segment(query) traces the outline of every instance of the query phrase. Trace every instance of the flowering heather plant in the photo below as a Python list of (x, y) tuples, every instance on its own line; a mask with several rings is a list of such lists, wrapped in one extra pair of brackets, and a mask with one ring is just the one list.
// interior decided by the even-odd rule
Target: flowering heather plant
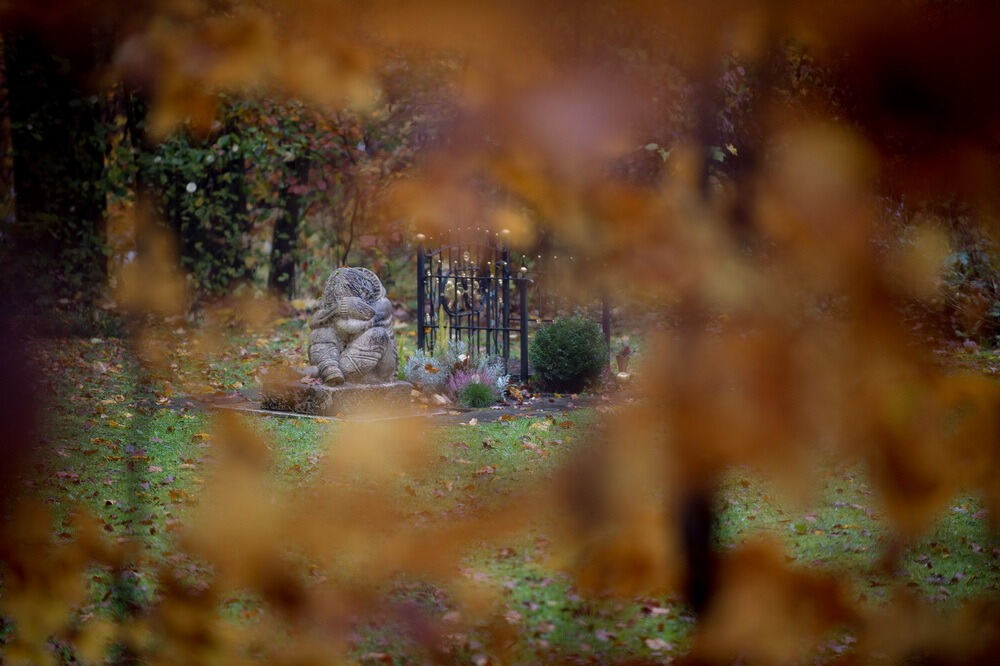
[(494, 401), (502, 398), (509, 383), (509, 375), (503, 372), (504, 368), (503, 359), (482, 357), (474, 369), (458, 369), (453, 372), (445, 387), (448, 395), (454, 399), (459, 400), (464, 394), (467, 387), (471, 384), (480, 384), (489, 388), (494, 396)]
[(469, 370), (458, 370), (448, 380), (445, 387), (446, 392), (449, 397), (456, 399), (467, 386), (474, 382), (481, 383), (476, 372)]
[(455, 399), (462, 388), (474, 381), (479, 381), (490, 386), (499, 398), (503, 396), (509, 380), (503, 373), (504, 364), (502, 360), (483, 358), (476, 362), (469, 357), (467, 344), (463, 341), (451, 341), (447, 348), (438, 353), (431, 354), (418, 350), (406, 362), (403, 371), (403, 377), (423, 390), (438, 393), (444, 393)]
[(459, 397), (459, 403), (466, 407), (477, 408), (483, 408), (488, 407), (496, 402), (495, 388), (489, 385), (477, 382), (474, 382), (467, 385), (463, 390)]

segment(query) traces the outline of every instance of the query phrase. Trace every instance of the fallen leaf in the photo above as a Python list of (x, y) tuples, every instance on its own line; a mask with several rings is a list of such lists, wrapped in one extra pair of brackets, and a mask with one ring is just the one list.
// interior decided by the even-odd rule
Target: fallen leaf
[(653, 606), (644, 606), (641, 611), (645, 614), (655, 616), (665, 616), (669, 615), (671, 611), (669, 608)]
[(657, 651), (672, 650), (672, 644), (660, 638), (649, 638), (644, 641), (646, 646), (652, 650)]

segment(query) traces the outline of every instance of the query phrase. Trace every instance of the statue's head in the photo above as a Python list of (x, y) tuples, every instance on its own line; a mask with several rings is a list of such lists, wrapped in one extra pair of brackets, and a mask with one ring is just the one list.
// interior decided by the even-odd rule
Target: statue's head
[(385, 289), (378, 277), (371, 271), (365, 268), (357, 267), (344, 267), (334, 270), (327, 282), (324, 293), (324, 301), (331, 303), (344, 296), (353, 296), (361, 298), (371, 305), (373, 305), (386, 295)]

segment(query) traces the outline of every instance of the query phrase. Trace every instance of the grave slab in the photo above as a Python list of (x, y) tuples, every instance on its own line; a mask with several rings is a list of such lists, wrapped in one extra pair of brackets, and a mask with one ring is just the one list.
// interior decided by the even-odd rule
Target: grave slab
[(261, 409), (322, 416), (331, 416), (385, 413), (410, 407), (410, 393), (413, 387), (410, 383), (400, 381), (371, 384), (349, 384), (338, 386), (289, 381), (264, 381), (261, 386)]

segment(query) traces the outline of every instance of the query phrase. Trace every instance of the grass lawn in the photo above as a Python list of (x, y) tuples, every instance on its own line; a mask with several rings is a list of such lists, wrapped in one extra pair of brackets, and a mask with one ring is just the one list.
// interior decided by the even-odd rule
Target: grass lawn
[[(194, 579), (209, 576), (203, 566), (178, 554), (174, 535), (200, 501), (214, 457), (210, 414), (178, 408), (169, 400), (193, 379), (223, 393), (250, 386), (260, 364), (284, 358), (298, 359), (304, 334), (302, 317), (285, 319), (267, 336), (231, 329), (210, 362), (185, 343), (184, 331), (165, 332), (174, 355), (158, 374), (143, 378), (119, 339), (47, 341), (39, 346), (38, 361), (51, 399), (43, 450), (28, 475), (26, 492), (48, 504), (56, 518), (55, 532), (66, 538), (72, 508), (81, 504), (96, 515), (108, 537), (140, 540), (148, 562), (171, 561)], [(818, 501), (806, 510), (794, 510), (775, 501), (767, 481), (745, 469), (731, 470), (718, 499), (716, 543), (723, 550), (762, 532), (777, 535), (786, 545), (789, 558), (804, 567), (836, 571), (850, 580), (858, 603), (876, 605), (885, 600), (894, 581), (904, 584), (945, 607), (967, 598), (997, 595), (1000, 584), (1000, 551), (988, 531), (984, 514), (974, 497), (957, 498), (929, 535), (906, 550), (901, 571), (886, 575), (876, 565), (888, 539), (879, 504), (860, 468), (830, 466)], [(502, 543), (484, 543), (464, 554), (461, 576), (495, 592), (499, 600), (494, 615), (507, 624), (514, 642), (513, 661), (524, 663), (562, 659), (603, 662), (618, 659), (664, 660), (684, 654), (690, 642), (694, 617), (675, 597), (589, 598), (577, 591), (568, 576), (550, 566), (544, 526), (535, 525)], [(419, 474), (400, 477), (393, 485), (414, 520), (446, 521), (490, 509), (525, 483), (547, 479), (583, 444), (587, 432), (603, 415), (595, 410), (576, 410), (550, 418), (518, 418), (490, 424), (434, 427), (429, 441), (437, 464)], [(270, 436), (275, 483), (293, 490), (311, 481), (344, 426), (314, 419), (252, 418), (253, 427)], [(390, 617), (360, 617), (352, 637), (352, 654), (358, 661), (421, 661), (428, 655)], [(400, 578), (383, 594), (429, 612), (445, 624), (458, 620), (448, 590), (425, 581)], [(485, 624), (449, 633), (451, 658), (477, 662), (490, 653)], [(95, 572), (86, 614), (124, 614), (120, 595), (108, 595), (110, 572)], [(268, 610), (251, 596), (231, 594), (218, 610), (237, 623), (256, 623)], [(139, 605), (156, 595), (151, 571), (136, 570), (135, 601)], [(818, 657), (835, 657), (850, 647), (850, 636), (836, 635), (819, 648)]]

